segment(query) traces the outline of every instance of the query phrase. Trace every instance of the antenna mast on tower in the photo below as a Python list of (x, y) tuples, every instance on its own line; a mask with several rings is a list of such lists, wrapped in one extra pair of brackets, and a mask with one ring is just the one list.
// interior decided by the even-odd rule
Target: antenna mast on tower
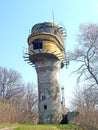
[(63, 85), (61, 89), (62, 93), (62, 107), (65, 107), (65, 100), (64, 93), (64, 89)]
[(52, 17), (53, 23), (55, 23), (54, 16), (54, 10), (52, 8)]

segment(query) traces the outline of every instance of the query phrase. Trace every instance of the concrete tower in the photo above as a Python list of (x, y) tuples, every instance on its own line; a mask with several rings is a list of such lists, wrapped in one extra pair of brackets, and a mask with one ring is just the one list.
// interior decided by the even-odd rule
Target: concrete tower
[(48, 22), (43, 22), (45, 23), (40, 23), (33, 26), (31, 32), (31, 33), (28, 37), (28, 58), (30, 63), (31, 61), (31, 64), (34, 64), (37, 74), (38, 80), (38, 86), (39, 104), (39, 123), (43, 123), (41, 124), (48, 123), (59, 123), (62, 119), (61, 96), (60, 98), (60, 81), (59, 76), (60, 70), (64, 65), (64, 39), (62, 27), (58, 27), (58, 26), (52, 23)]

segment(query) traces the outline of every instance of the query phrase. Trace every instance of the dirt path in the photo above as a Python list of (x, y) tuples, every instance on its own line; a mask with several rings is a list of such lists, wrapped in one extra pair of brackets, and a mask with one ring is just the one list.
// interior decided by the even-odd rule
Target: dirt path
[(15, 125), (14, 127), (10, 127), (4, 128), (0, 128), (0, 130), (15, 130), (13, 129), (17, 127)]

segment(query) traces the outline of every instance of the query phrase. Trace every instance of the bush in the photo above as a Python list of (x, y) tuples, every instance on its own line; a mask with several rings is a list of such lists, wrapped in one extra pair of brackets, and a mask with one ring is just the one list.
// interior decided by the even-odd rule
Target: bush
[(23, 113), (17, 109), (15, 108), (17, 107), (15, 107), (11, 104), (6, 101), (2, 101), (4, 102), (0, 102), (0, 123), (11, 123), (20, 122), (24, 122), (24, 120)]

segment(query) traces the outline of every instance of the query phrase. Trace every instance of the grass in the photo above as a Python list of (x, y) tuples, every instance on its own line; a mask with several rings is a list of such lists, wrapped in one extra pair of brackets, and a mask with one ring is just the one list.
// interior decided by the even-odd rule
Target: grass
[(80, 127), (72, 124), (65, 125), (59, 124), (49, 124), (45, 125), (47, 124), (43, 125), (39, 124), (35, 125), (31, 124), (18, 124), (17, 128), (13, 129), (16, 130), (83, 130), (81, 129), (77, 129)]
[(15, 124), (3, 123), (4, 124), (0, 124), (0, 128), (10, 127), (17, 126), (17, 124)]
[(37, 125), (31, 124), (16, 124), (18, 123), (14, 124), (12, 124), (6, 123), (8, 124), (4, 123), (6, 124), (0, 124), (0, 128), (10, 127), (17, 126), (17, 127), (13, 129), (15, 130), (81, 130), (83, 129), (79, 128), (80, 127), (73, 124), (35, 124)]

